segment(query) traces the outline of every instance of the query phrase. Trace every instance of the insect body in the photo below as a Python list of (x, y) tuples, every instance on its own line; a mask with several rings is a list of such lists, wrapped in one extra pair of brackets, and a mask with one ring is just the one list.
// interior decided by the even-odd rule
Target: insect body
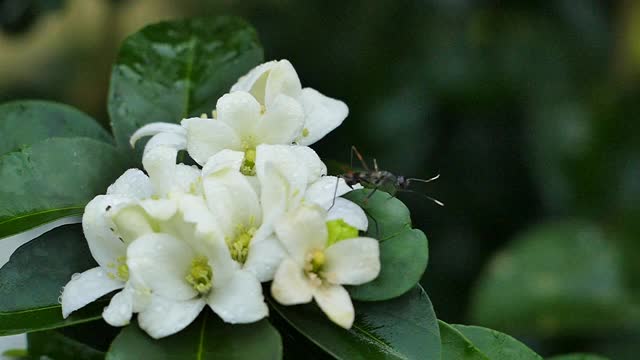
[[(373, 170), (371, 170), (364, 160), (362, 156), (358, 151), (354, 145), (351, 149), (352, 158), (354, 153), (360, 161), (364, 171), (357, 171), (349, 170), (341, 176), (350, 187), (359, 184), (366, 188), (374, 189), (367, 197), (369, 198), (378, 190), (386, 192), (393, 196), (398, 192), (416, 192), (409, 189), (413, 181), (427, 183), (439, 179), (439, 174), (429, 179), (423, 179), (411, 178), (400, 175), (396, 175), (388, 171), (379, 169), (376, 159), (373, 159)], [(439, 205), (444, 207), (444, 204), (436, 199), (420, 193), (422, 195)]]

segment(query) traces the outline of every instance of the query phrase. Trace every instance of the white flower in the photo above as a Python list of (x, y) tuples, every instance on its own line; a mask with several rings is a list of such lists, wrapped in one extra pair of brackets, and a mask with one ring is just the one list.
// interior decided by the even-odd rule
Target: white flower
[[(255, 187), (248, 181), (253, 177), (248, 177), (240, 173), (240, 169), (243, 159), (243, 153), (230, 150), (224, 150), (211, 157), (203, 169), (202, 186), (207, 204), (221, 230), (221, 235), (228, 247), (232, 257), (242, 268), (251, 272), (261, 281), (270, 281), (281, 260), (286, 253), (273, 233), (273, 226), (270, 219), (264, 218), (263, 214), (266, 210), (261, 203)], [(263, 191), (269, 192), (270, 188)]]
[[(136, 290), (134, 284), (129, 277), (129, 272), (125, 261), (127, 244), (140, 235), (152, 231), (148, 226), (141, 226), (132, 228), (125, 225), (122, 229), (117, 229), (110, 215), (118, 208), (150, 197), (153, 193), (153, 188), (149, 179), (142, 171), (135, 169), (128, 170), (109, 187), (106, 195), (100, 195), (87, 204), (82, 220), (83, 230), (93, 257), (99, 265), (79, 275), (75, 275), (65, 287), (61, 298), (63, 317), (68, 317), (70, 313), (115, 290), (125, 289), (113, 297), (109, 305), (103, 313), (104, 320), (115, 326), (122, 326), (128, 323), (135, 308), (145, 303), (144, 295)], [(156, 203), (144, 202), (144, 206), (153, 208)], [(138, 222), (139, 219), (130, 218), (128, 222)]]
[(302, 204), (316, 204), (328, 211), (329, 220), (341, 219), (351, 226), (363, 231), (367, 230), (368, 222), (366, 215), (360, 207), (351, 201), (340, 197), (353, 189), (347, 185), (343, 178), (332, 176), (326, 176), (326, 167), (313, 150), (308, 147), (301, 146), (262, 145), (258, 147), (256, 163), (256, 172), (262, 188), (269, 191), (261, 191), (261, 201), (267, 218), (274, 222), (287, 211), (292, 211)]
[(177, 211), (168, 220), (156, 222), (157, 232), (146, 234), (130, 244), (127, 250), (127, 265), (131, 274), (137, 278), (152, 294), (150, 304), (138, 313), (138, 323), (151, 337), (159, 338), (176, 333), (190, 324), (207, 304), (224, 321), (230, 323), (248, 323), (257, 321), (268, 315), (268, 309), (264, 301), (260, 283), (251, 272), (240, 269), (231, 258), (227, 247), (222, 238), (214, 217), (208, 210), (202, 197), (190, 195), (173, 194)]
[(348, 291), (341, 285), (360, 285), (375, 279), (380, 272), (379, 248), (377, 240), (365, 237), (357, 237), (357, 232), (338, 224), (336, 232), (327, 226), (326, 212), (318, 206), (302, 206), (281, 219), (276, 226), (276, 234), (286, 249), (289, 256), (282, 261), (275, 275), (271, 289), (272, 296), (282, 305), (291, 305), (307, 303), (314, 299), (325, 314), (334, 322), (340, 326), (348, 329), (352, 326), (354, 318), (354, 309)]
[(280, 96), (285, 95), (298, 101), (302, 106), (304, 113), (304, 126), (296, 141), (300, 145), (311, 145), (319, 140), (342, 123), (348, 114), (348, 107), (341, 101), (326, 96), (311, 88), (302, 88), (299, 77), (290, 62), (285, 60), (267, 62), (258, 66), (242, 77), (231, 87), (231, 93), (241, 91), (250, 93), (269, 111), (277, 105), (277, 100)]

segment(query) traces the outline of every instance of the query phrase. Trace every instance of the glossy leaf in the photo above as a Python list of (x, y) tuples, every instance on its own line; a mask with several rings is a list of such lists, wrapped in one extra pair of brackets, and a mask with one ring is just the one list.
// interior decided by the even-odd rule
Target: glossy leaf
[(546, 360), (607, 360), (609, 359), (598, 355), (591, 354), (575, 353), (576, 354), (571, 354), (559, 355), (547, 358)]
[(163, 22), (148, 26), (126, 39), (121, 48), (112, 71), (108, 107), (116, 140), (119, 146), (128, 148), (130, 135), (141, 126), (151, 122), (166, 122), (177, 123), (184, 118), (212, 112), (220, 96), (229, 91), (231, 86), (238, 78), (263, 61), (263, 54), (254, 29), (240, 19), (231, 17), (205, 18)]
[(30, 357), (38, 359), (44, 357), (55, 359), (97, 360), (101, 360), (105, 358), (105, 353), (94, 348), (86, 344), (76, 340), (56, 330), (29, 333), (27, 336), (28, 346), (28, 353)]
[(73, 313), (69, 318), (63, 319), (58, 297), (63, 287), (70, 279), (72, 275), (97, 266), (90, 253), (80, 225), (67, 225), (48, 232), (18, 248), (12, 255), (8, 263), (0, 269), (0, 336), (16, 334), (40, 330), (51, 329), (94, 320), (101, 317), (102, 310), (106, 305), (107, 301), (99, 301)]
[(337, 359), (353, 360), (400, 359), (440, 359), (440, 339), (437, 321), (430, 300), (422, 288), (418, 286), (400, 297), (382, 302), (355, 302), (356, 318), (353, 326), (350, 330), (346, 330), (332, 323), (315, 304), (292, 306), (283, 306), (270, 299), (273, 308), (291, 325), (310, 340)]
[(257, 359), (274, 360), (282, 358), (282, 345), (280, 336), (266, 319), (252, 324), (229, 324), (225, 323), (207, 309), (189, 326), (177, 334), (157, 340), (152, 339), (134, 323), (126, 327), (116, 338), (112, 344), (106, 356), (106, 360), (151, 359), (191, 359), (204, 360), (208, 359), (249, 360)]
[(442, 354), (441, 360), (489, 360), (489, 358), (458, 330), (452, 326), (440, 320), (438, 321), (440, 333)]
[(577, 333), (618, 326), (628, 317), (628, 300), (623, 281), (619, 255), (610, 238), (601, 229), (590, 223), (578, 222), (567, 222), (542, 225), (527, 232), (518, 238), (492, 260), (479, 282), (473, 298), (472, 311), (474, 322), (515, 333), (538, 333), (542, 335)]
[(413, 288), (420, 280), (426, 268), (428, 260), (428, 240), (422, 231), (411, 228), (411, 221), (408, 208), (399, 200), (382, 191), (377, 191), (368, 199), (371, 190), (357, 190), (348, 193), (345, 197), (363, 208), (369, 219), (369, 228), (366, 235), (379, 239), (380, 245), (381, 273), (374, 281), (360, 286), (349, 287), (349, 292), (354, 299), (365, 301), (375, 301), (391, 299), (401, 295)]
[(19, 151), (6, 154), (0, 157), (0, 224), (0, 239), (61, 218), (72, 215), (81, 215), (87, 202), (97, 195), (105, 192), (107, 188), (126, 168), (126, 163), (114, 147), (103, 142), (87, 138), (55, 138), (36, 143)]
[(542, 360), (542, 358), (526, 346), (510, 336), (494, 330), (477, 326), (451, 325), (465, 337), (489, 359), (494, 360)]
[(112, 138), (94, 119), (74, 108), (58, 103), (43, 101), (30, 101), (7, 102), (0, 106), (0, 135), (0, 154), (4, 154), (9, 152), (18, 151), (24, 147), (54, 137), (88, 137), (108, 143), (112, 143)]

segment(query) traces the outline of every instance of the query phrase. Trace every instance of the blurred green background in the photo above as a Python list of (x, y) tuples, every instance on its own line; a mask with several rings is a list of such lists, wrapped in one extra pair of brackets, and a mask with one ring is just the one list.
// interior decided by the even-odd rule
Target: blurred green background
[(123, 37), (152, 21), (198, 15), (236, 14), (245, 17), (257, 28), (268, 59), (287, 58), (295, 65), (304, 85), (345, 101), (351, 109), (346, 123), (313, 147), (325, 158), (348, 163), (350, 146), (355, 144), (367, 159), (375, 157), (382, 168), (396, 173), (425, 179), (440, 172), (440, 181), (413, 189), (441, 200), (447, 205), (441, 209), (418, 194), (400, 194), (411, 210), (415, 225), (425, 231), (430, 241), (430, 263), (423, 281), (439, 317), (448, 322), (482, 325), (510, 333), (546, 356), (562, 352), (593, 351), (618, 359), (637, 359), (640, 348), (640, 122), (640, 1), (511, 1), (425, 0), (406, 1), (268, 0), (184, 1), (153, 0), (0, 0), (0, 100), (35, 98), (60, 101), (78, 107), (108, 125), (106, 101), (110, 68)]

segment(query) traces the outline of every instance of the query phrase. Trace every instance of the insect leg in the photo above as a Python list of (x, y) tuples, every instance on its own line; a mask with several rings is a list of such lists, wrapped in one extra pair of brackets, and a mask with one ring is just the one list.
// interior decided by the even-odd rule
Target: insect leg
[(357, 148), (353, 145), (352, 144), (351, 151), (351, 165), (354, 165), (352, 164), (353, 160), (353, 156), (354, 152), (355, 154), (359, 160), (360, 160), (361, 164), (366, 172), (370, 172), (370, 170), (363, 158), (361, 154), (358, 152)]

